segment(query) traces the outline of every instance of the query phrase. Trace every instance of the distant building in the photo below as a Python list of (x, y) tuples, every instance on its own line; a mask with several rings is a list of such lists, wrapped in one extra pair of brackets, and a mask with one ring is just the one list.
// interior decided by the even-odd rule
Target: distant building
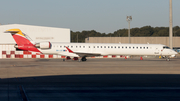
[[(149, 44), (147, 43), (152, 44), (163, 44), (169, 46), (169, 37), (131, 37), (131, 43), (138, 44)], [(85, 39), (85, 43), (128, 43), (128, 37), (90, 37)], [(173, 37), (173, 48), (179, 48), (180, 50), (180, 37)]]
[(5, 33), (4, 32), (9, 29), (13, 29), (16, 28), (20, 29), (23, 33), (27, 34), (33, 41), (38, 42), (43, 41), (60, 42), (70, 42), (70, 29), (60, 28), (49, 27), (35, 26), (30, 25), (14, 24), (11, 24), (7, 25), (1, 25), (0, 28), (0, 44), (11, 44), (15, 43), (14, 39), (12, 38), (11, 34)]

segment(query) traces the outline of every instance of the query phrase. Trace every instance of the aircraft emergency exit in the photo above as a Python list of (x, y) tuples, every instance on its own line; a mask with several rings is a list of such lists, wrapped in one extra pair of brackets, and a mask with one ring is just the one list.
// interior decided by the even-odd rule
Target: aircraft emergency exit
[(15, 48), (26, 51), (36, 52), (44, 54), (51, 54), (62, 55), (67, 57), (66, 59), (74, 58), (72, 59), (77, 60), (85, 61), (87, 60), (86, 57), (98, 56), (115, 55), (135, 55), (142, 56), (146, 55), (146, 56), (150, 55), (163, 56), (167, 57), (168, 62), (169, 60), (169, 56), (173, 57), (178, 53), (166, 46), (161, 44), (123, 44), (115, 43), (117, 44), (105, 43), (64, 43), (56, 42), (58, 43), (52, 42), (44, 42), (34, 43), (34, 42), (30, 40), (30, 38), (19, 29), (10, 29), (5, 31), (8, 33), (11, 33), (16, 43)]

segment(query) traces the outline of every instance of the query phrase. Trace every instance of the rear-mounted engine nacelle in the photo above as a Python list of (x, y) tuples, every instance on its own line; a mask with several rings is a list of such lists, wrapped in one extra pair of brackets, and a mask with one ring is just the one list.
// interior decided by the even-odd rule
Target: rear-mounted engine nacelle
[(35, 44), (36, 48), (45, 49), (50, 49), (51, 47), (51, 43), (49, 42), (39, 42), (41, 43), (37, 43)]

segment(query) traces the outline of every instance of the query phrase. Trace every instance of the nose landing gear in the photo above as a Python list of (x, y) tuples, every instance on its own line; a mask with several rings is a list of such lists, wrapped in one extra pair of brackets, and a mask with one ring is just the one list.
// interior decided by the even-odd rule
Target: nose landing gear
[[(73, 60), (79, 60), (79, 62), (83, 61), (87, 61), (86, 57), (78, 58), (79, 57), (74, 57)], [(69, 57), (65, 57), (67, 58), (63, 58), (63, 61), (72, 59)]]
[(166, 58), (166, 61), (170, 61), (170, 59), (168, 58)]
[(166, 61), (170, 61), (169, 57), (167, 56), (159, 56), (159, 58), (167, 59), (166, 60)]

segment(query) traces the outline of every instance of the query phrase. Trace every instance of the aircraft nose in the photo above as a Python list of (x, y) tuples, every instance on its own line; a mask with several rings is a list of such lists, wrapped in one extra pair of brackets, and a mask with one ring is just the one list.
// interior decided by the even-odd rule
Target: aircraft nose
[(171, 49), (171, 53), (174, 55), (178, 54), (176, 51), (172, 50)]
[(177, 52), (173, 50), (172, 54), (173, 53), (175, 55), (179, 54)]
[(175, 55), (179, 53), (175, 52)]

